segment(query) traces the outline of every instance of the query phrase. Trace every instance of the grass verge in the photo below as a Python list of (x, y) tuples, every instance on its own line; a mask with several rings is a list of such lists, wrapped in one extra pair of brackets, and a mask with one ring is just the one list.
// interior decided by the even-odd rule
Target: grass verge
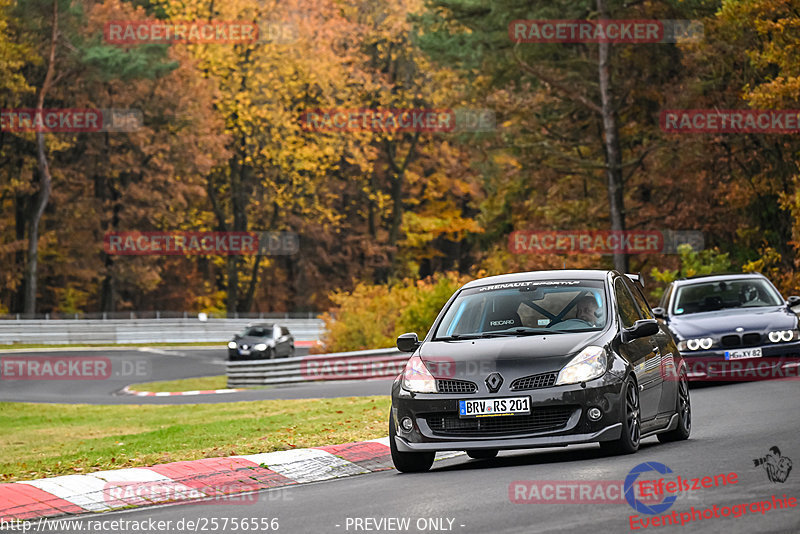
[(202, 377), (172, 380), (168, 381), (157, 381), (130, 385), (129, 388), (138, 391), (161, 392), (178, 392), (200, 390), (206, 390), (227, 389), (227, 375), (220, 375), (218, 376)]
[(378, 438), (386, 435), (390, 397), (379, 396), (324, 399), (276, 400), (231, 403), (184, 405), (88, 405), (0, 403), (0, 481), (8, 482), (71, 474), (83, 474), (99, 470), (152, 465), (174, 461), (257, 453), (342, 443)]

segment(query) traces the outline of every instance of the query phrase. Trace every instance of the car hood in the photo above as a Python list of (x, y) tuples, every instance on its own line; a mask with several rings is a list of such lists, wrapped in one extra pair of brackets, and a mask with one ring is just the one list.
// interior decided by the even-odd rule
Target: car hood
[(603, 332), (561, 334), (446, 341), (429, 341), (422, 344), (418, 353), (432, 374), (437, 378), (467, 378), (475, 380), (484, 380), (491, 372), (499, 372), (507, 379), (536, 374), (558, 371), (565, 365), (579, 352), (589, 345), (605, 345)]
[(761, 333), (774, 330), (784, 330), (797, 328), (798, 319), (796, 315), (784, 307), (763, 307), (765, 308), (732, 309), (670, 317), (669, 328), (681, 339), (736, 333), (736, 328), (743, 328), (743, 333), (752, 332), (757, 332)]

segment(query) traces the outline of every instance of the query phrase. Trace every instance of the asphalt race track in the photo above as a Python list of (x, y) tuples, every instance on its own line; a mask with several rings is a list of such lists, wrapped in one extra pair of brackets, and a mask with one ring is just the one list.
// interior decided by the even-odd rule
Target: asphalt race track
[[(178, 527), (178, 521), (198, 521), (194, 531), (241, 532), (235, 529), (221, 527), (223, 519), (278, 518), (279, 532), (296, 533), (397, 532), (517, 533), (556, 532), (632, 532), (629, 516), (656, 517), (638, 513), (627, 502), (606, 504), (544, 503), (511, 503), (509, 496), (509, 485), (520, 480), (561, 481), (624, 480), (631, 469), (644, 461), (660, 462), (673, 470), (672, 475), (690, 479), (736, 472), (736, 484), (681, 493), (665, 515), (718, 506), (718, 510), (754, 501), (769, 501), (773, 495), (800, 498), (800, 438), (800, 398), (797, 381), (738, 383), (692, 388), (693, 426), (690, 441), (662, 445), (654, 438), (645, 439), (637, 455), (605, 458), (596, 445), (501, 453), (497, 459), (485, 461), (471, 460), (464, 456), (437, 462), (431, 472), (420, 474), (400, 474), (394, 470), (256, 493), (247, 503), (225, 504), (214, 502), (172, 505), (89, 516), (92, 520), (173, 521), (168, 529), (120, 530), (124, 532), (188, 532), (185, 523)], [(800, 507), (747, 513), (739, 517), (713, 517), (681, 526), (651, 526), (637, 530), (651, 532), (797, 532), (800, 527)], [(770, 482), (763, 467), (755, 467), (753, 460), (764, 456), (773, 445), (797, 465), (784, 482)], [(408, 518), (409, 524), (386, 522), (390, 518)], [(643, 480), (658, 479), (653, 472)], [(87, 527), (85, 518), (74, 519)], [(61, 527), (61, 532), (79, 532)], [(214, 519), (218, 528), (210, 528)]]
[[(131, 384), (162, 380), (220, 375), (225, 374), (226, 348), (181, 347), (177, 348), (65, 349), (54, 351), (10, 352), (0, 352), (0, 358), (50, 358), (54, 357), (75, 359), (104, 357), (111, 361), (111, 376), (88, 380), (27, 380), (9, 379), (5, 375), (0, 381), (0, 401), (103, 404), (187, 404), (233, 402), (272, 399), (286, 399), (378, 395), (387, 394), (390, 387), (390, 380), (377, 380), (362, 382), (333, 382), (280, 386), (225, 394), (158, 397), (142, 397), (120, 394), (121, 389)], [(308, 355), (308, 349), (297, 347), (297, 355)]]

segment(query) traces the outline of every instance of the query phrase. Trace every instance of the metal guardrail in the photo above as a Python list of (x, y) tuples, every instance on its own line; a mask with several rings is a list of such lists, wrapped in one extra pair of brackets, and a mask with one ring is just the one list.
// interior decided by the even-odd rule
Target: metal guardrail
[(267, 360), (237, 361), (229, 361), (227, 365), (227, 387), (232, 388), (246, 386), (267, 385), (334, 380), (352, 380), (395, 377), (402, 371), (410, 355), (393, 348), (347, 352)]
[[(123, 320), (146, 319), (192, 319), (198, 316), (197, 312), (179, 311), (123, 311), (115, 312), (65, 313), (61, 312), (29, 314), (18, 313), (14, 314), (0, 314), (0, 321), (11, 320), (47, 320)], [(230, 317), (224, 313), (211, 313), (206, 314), (207, 318), (224, 319), (248, 319), (252, 320), (265, 319), (283, 320), (290, 319), (314, 319), (320, 314), (316, 312), (233, 312)]]
[(90, 344), (200, 342), (220, 343), (228, 341), (250, 323), (259, 322), (276, 322), (287, 327), (297, 341), (318, 341), (324, 330), (324, 322), (318, 319), (209, 319), (203, 322), (196, 318), (186, 319), (85, 320), (22, 320), (0, 321), (0, 346), (11, 344)]

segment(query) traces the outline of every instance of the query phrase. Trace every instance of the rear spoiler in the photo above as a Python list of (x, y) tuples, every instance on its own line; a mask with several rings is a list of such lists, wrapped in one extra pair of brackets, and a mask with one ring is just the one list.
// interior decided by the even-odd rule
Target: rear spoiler
[(633, 282), (639, 284), (643, 289), (644, 287), (644, 280), (640, 273), (633, 274), (627, 273), (626, 272), (626, 276)]

